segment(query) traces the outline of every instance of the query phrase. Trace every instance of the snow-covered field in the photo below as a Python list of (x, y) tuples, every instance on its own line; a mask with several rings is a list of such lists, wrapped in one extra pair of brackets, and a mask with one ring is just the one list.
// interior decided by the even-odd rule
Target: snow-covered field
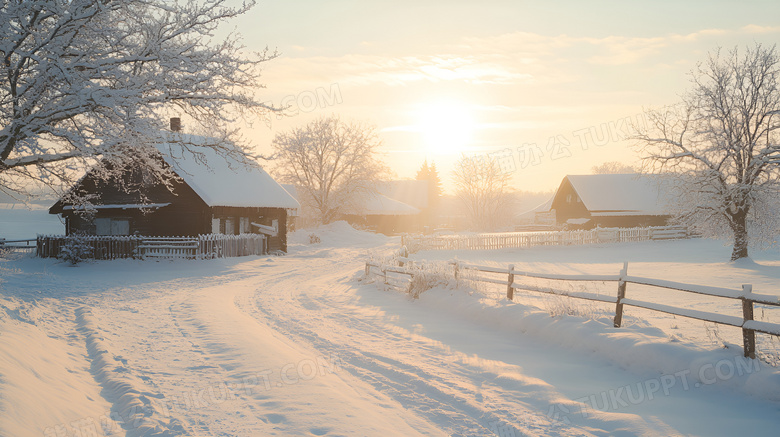
[[(780, 370), (758, 360), (742, 360), (739, 332), (629, 309), (624, 329), (611, 328), (610, 308), (518, 294), (515, 304), (501, 298), (501, 288), (434, 288), (416, 299), (360, 279), (368, 252), (386, 254), (398, 249), (398, 239), (356, 231), (340, 222), (316, 231), (323, 242), (311, 245), (304, 230), (293, 235), (289, 256), (237, 258), (205, 261), (104, 261), (70, 267), (55, 260), (12, 256), (0, 260), (0, 436), (174, 435), (219, 436), (532, 435), (699, 435), (703, 436), (776, 435), (780, 420)], [(729, 248), (709, 239), (579, 247), (549, 247), (520, 250), (465, 252), (423, 252), (413, 255), (418, 260), (452, 259), (552, 272), (616, 273), (626, 260), (632, 274), (732, 288), (750, 282), (758, 293), (780, 295), (780, 255), (775, 251), (754, 254), (756, 263), (727, 264)], [(670, 295), (676, 304), (723, 309), (718, 305)], [(771, 355), (776, 343), (761, 335), (759, 349)]]
[(64, 224), (60, 220), (58, 216), (48, 214), (48, 207), (41, 205), (32, 204), (27, 206), (20, 204), (0, 203), (0, 238), (4, 238), (8, 240), (31, 239), (36, 238), (36, 234), (63, 234), (65, 230)]

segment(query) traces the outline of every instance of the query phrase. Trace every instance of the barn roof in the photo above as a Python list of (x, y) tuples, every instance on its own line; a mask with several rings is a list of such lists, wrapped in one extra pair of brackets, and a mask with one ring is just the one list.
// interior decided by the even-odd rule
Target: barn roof
[[(300, 201), (298, 193), (297, 188), (294, 184), (279, 184), (297, 201), (300, 205)], [(297, 208), (289, 208), (288, 215), (295, 217), (299, 216), (299, 212)]]
[(428, 197), (428, 181), (424, 180), (396, 180), (392, 181), (384, 181), (379, 183), (376, 190), (383, 195), (420, 209), (428, 207), (429, 200)]
[(421, 210), (398, 200), (390, 198), (380, 193), (373, 193), (367, 194), (364, 200), (360, 202), (360, 206), (348, 212), (349, 214), (364, 215), (385, 215), (389, 216), (410, 215), (420, 214)]
[[(297, 201), (258, 164), (253, 162), (245, 163), (231, 157), (218, 154), (212, 147), (186, 147), (180, 142), (168, 142), (157, 146), (165, 161), (202, 199), (208, 206), (247, 207), (269, 207), (295, 209), (300, 207)], [(189, 144), (203, 143), (207, 139), (191, 135), (175, 134), (180, 136)]]
[(602, 215), (669, 215), (663, 194), (664, 190), (663, 178), (658, 175), (618, 174), (599, 174), (597, 175), (569, 175), (564, 179), (569, 181), (587, 209), (595, 216)]

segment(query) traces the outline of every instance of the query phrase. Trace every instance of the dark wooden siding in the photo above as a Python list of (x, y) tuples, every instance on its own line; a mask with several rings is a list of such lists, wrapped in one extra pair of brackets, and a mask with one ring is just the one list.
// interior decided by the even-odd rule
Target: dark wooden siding
[(171, 204), (160, 208), (151, 208), (143, 210), (138, 208), (101, 208), (90, 215), (82, 211), (64, 210), (67, 203), (60, 200), (50, 209), (49, 213), (61, 213), (68, 221), (66, 233), (82, 232), (90, 234), (96, 233), (95, 218), (107, 218), (128, 219), (130, 223), (130, 234), (169, 236), (195, 235), (210, 232), (210, 212), (208, 207), (188, 185), (179, 181), (173, 181), (173, 192), (161, 184), (153, 185), (144, 185), (134, 172), (130, 171), (124, 174), (122, 180), (103, 181), (88, 173), (73, 190), (78, 195), (92, 195), (91, 203), (95, 205)]
[(597, 226), (604, 227), (638, 227), (661, 226), (667, 226), (670, 216), (637, 215), (633, 216), (622, 216), (618, 215), (612, 216), (606, 215), (608, 216), (600, 216), (592, 218), (593, 227)]
[(564, 178), (556, 193), (551, 206), (555, 211), (556, 220), (558, 224), (566, 224), (567, 220), (579, 218), (591, 218), (591, 214), (581, 200), (568, 178)]

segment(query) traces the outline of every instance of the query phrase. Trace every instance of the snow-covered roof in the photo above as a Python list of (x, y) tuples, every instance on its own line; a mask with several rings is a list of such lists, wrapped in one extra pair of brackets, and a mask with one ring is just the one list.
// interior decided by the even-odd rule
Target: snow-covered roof
[(67, 205), (62, 208), (64, 210), (79, 210), (94, 209), (98, 210), (103, 209), (158, 209), (170, 205), (170, 203), (151, 203), (149, 204), (105, 204), (91, 205), (88, 207), (84, 205)]
[[(279, 184), (297, 201), (300, 205), (300, 200), (298, 196), (297, 187), (293, 184)], [(288, 212), (289, 215), (295, 217), (299, 216), (299, 212), (297, 208), (291, 208)]]
[(524, 211), (516, 216), (517, 219), (527, 217), (533, 218), (536, 213), (541, 212), (547, 212), (551, 209), (554, 198), (554, 195), (544, 202), (529, 210)]
[(174, 142), (163, 143), (157, 146), (166, 162), (202, 199), (208, 206), (249, 207), (271, 207), (292, 209), (301, 207), (297, 201), (264, 170), (257, 163), (243, 163), (233, 158), (220, 155), (211, 147), (190, 146), (189, 144), (205, 143), (207, 139), (191, 135), (173, 134), (189, 145), (185, 147), (182, 143)]
[(421, 211), (417, 208), (402, 202), (377, 193), (378, 194), (369, 195), (361, 212), (364, 215), (412, 215), (419, 214)]
[(388, 197), (402, 202), (420, 209), (428, 207), (428, 181), (424, 180), (396, 180), (392, 181), (386, 181), (380, 182), (377, 186), (377, 191), (382, 194)]
[(665, 215), (669, 214), (663, 195), (663, 178), (657, 175), (621, 174), (599, 174), (597, 175), (570, 175), (566, 176), (587, 209), (594, 215)]

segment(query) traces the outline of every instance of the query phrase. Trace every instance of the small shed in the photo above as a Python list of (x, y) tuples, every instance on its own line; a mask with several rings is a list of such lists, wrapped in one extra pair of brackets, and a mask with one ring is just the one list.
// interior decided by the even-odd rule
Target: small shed
[(667, 224), (672, 215), (666, 203), (664, 178), (659, 175), (619, 174), (599, 174), (595, 175), (568, 175), (562, 181), (551, 203), (550, 212), (554, 214), (557, 224), (577, 229), (588, 229), (596, 227), (629, 227), (662, 226)]
[[(172, 132), (170, 142), (158, 145), (161, 162), (182, 179), (172, 182), (172, 191), (162, 185), (147, 182), (141, 172), (130, 169), (124, 173), (121, 181), (104, 181), (90, 170), (68, 193), (91, 200), (88, 205), (75, 204), (70, 200), (73, 196), (65, 195), (49, 209), (49, 214), (60, 214), (65, 220), (67, 234), (80, 233), (100, 235), (196, 236), (200, 234), (219, 233), (227, 234), (262, 233), (268, 235), (269, 250), (287, 251), (287, 211), (300, 208), (298, 202), (258, 164), (242, 162), (220, 155), (211, 147), (186, 147), (181, 144), (203, 143), (204, 138)], [(133, 184), (142, 188), (129, 192), (122, 187)]]

